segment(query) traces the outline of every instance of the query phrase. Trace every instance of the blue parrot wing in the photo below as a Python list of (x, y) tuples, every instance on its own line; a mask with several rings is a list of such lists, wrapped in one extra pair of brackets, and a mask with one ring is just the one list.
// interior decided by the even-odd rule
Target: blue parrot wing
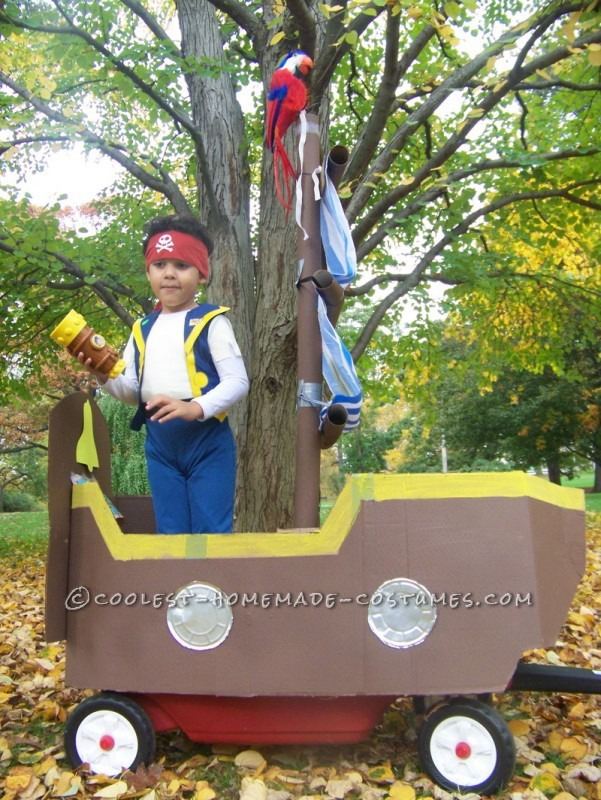
[(280, 85), (269, 90), (267, 98), (269, 101), (280, 100), (281, 102), (286, 95), (288, 91), (288, 87), (285, 85)]
[(289, 88), (285, 85), (281, 85), (270, 89), (267, 98), (270, 105), (268, 113), (268, 129), (266, 133), (266, 141), (269, 148), (273, 151), (275, 136), (275, 132), (282, 105)]

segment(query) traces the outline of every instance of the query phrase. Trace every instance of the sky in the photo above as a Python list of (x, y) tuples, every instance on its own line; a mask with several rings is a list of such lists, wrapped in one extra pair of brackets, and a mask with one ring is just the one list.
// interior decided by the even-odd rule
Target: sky
[(42, 206), (56, 202), (61, 195), (67, 196), (59, 201), (62, 207), (74, 207), (87, 203), (97, 196), (100, 191), (110, 185), (115, 179), (117, 167), (112, 160), (105, 156), (94, 154), (86, 154), (80, 146), (75, 145), (68, 151), (59, 151), (49, 156), (46, 168), (43, 172), (32, 174), (20, 182), (16, 177), (12, 180), (13, 185), (18, 186), (20, 194), (29, 194), (34, 205)]

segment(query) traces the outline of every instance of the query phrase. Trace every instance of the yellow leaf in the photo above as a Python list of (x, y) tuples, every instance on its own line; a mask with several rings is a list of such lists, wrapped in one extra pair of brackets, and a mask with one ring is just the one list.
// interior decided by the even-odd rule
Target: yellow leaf
[(82, 781), (81, 777), (69, 772), (61, 773), (58, 783), (53, 787), (52, 794), (53, 796), (66, 797), (72, 797), (78, 794), (81, 788)]
[(156, 790), (152, 789), (140, 798), (138, 799), (141, 800), (156, 800)]
[(12, 693), (0, 692), (0, 704), (6, 703), (12, 696)]
[(12, 774), (7, 776), (5, 782), (5, 788), (14, 791), (22, 791), (27, 788), (32, 778), (34, 777), (32, 773), (28, 773), (26, 774)]
[(388, 797), (394, 800), (415, 800), (416, 796), (416, 792), (412, 786), (402, 781), (395, 781), (395, 783), (390, 787)]
[(217, 796), (215, 792), (210, 786), (205, 786), (201, 788), (197, 788), (191, 800), (214, 800)]
[(168, 795), (174, 795), (180, 788), (182, 782), (180, 780), (173, 778), (169, 783), (167, 787), (166, 786), (166, 791)]
[(566, 755), (579, 761), (583, 759), (588, 754), (588, 747), (583, 741), (576, 737), (569, 737), (562, 740), (560, 747), (560, 751)]
[(529, 732), (531, 727), (529, 722), (525, 720), (521, 719), (513, 719), (508, 722), (508, 726), (512, 734), (516, 736), (526, 736)]
[(126, 781), (118, 781), (97, 791), (93, 796), (103, 798), (117, 798), (128, 791), (128, 785)]
[(588, 57), (591, 64), (595, 66), (601, 66), (601, 51), (597, 51), (589, 50)]
[(60, 778), (60, 771), (57, 766), (53, 766), (47, 771), (44, 776), (44, 782), (47, 787), (52, 786), (58, 782)]
[(553, 751), (559, 752), (561, 744), (563, 738), (558, 731), (551, 731), (548, 738), (549, 745)]
[(271, 47), (275, 45), (285, 38), (285, 32), (281, 31), (278, 32), (274, 34), (269, 43)]
[(572, 719), (584, 719), (586, 710), (583, 702), (579, 702), (572, 706), (568, 713), (568, 717)]
[(540, 768), (542, 772), (548, 773), (556, 777), (559, 777), (560, 771), (556, 764), (552, 762), (546, 762), (542, 764)]
[(378, 783), (394, 783), (395, 777), (389, 762), (384, 763), (384, 764), (370, 768), (367, 773), (369, 780)]
[(560, 792), (562, 788), (561, 784), (557, 778), (549, 773), (539, 773), (530, 780), (529, 788), (533, 790), (538, 790), (544, 793), (552, 792), (555, 793)]

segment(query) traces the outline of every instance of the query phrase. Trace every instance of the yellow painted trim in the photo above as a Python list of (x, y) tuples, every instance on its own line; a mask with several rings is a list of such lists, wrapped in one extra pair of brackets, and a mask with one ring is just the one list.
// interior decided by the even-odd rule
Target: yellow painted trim
[[(193, 328), (185, 341), (184, 347), (185, 353), (186, 366), (193, 397), (198, 397), (202, 395), (204, 389), (208, 383), (208, 376), (203, 372), (196, 369), (194, 350), (194, 344), (208, 323), (217, 316), (229, 311), (229, 307), (221, 306), (204, 315), (200, 320)], [(227, 414), (219, 414), (220, 421), (224, 418)]]
[(141, 327), (141, 320), (139, 319), (134, 322), (132, 328), (132, 334), (138, 350), (138, 368), (139, 378), (141, 377), (144, 365), (145, 351), (145, 343)]
[(529, 497), (561, 507), (573, 510), (584, 510), (584, 495), (582, 490), (558, 486), (544, 479), (518, 471), (486, 473), (404, 474), (385, 476), (375, 476), (375, 487), (374, 499), (378, 501), (402, 498), (407, 499), (437, 499), (459, 497), (471, 498), (494, 497)]
[(185, 349), (187, 353), (191, 352), (194, 344), (199, 335), (206, 326), (213, 318), (230, 310), (229, 307), (221, 306), (204, 315), (201, 319), (200, 322), (195, 325), (185, 341)]
[(584, 495), (582, 490), (556, 486), (543, 479), (517, 472), (501, 473), (384, 475), (364, 474), (350, 477), (321, 529), (314, 530), (218, 534), (182, 534), (172, 535), (150, 534), (124, 534), (113, 517), (99, 486), (95, 482), (73, 485), (72, 508), (89, 507), (111, 555), (118, 560), (181, 558), (201, 558), (282, 557), (336, 554), (350, 531), (363, 501), (410, 500), (499, 497), (513, 498), (530, 497), (567, 510), (584, 511)]

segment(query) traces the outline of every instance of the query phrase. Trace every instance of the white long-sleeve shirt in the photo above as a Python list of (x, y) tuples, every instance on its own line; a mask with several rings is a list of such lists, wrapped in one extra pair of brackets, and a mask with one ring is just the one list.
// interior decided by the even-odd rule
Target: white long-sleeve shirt
[[(113, 397), (135, 406), (141, 397), (143, 402), (158, 394), (163, 394), (174, 399), (189, 399), (192, 394), (183, 348), (185, 320), (188, 310), (171, 313), (161, 313), (152, 327), (147, 339), (141, 393), (135, 368), (135, 350), (132, 335), (129, 339), (123, 355), (126, 365), (124, 372), (116, 378), (108, 380), (103, 386)], [(191, 398), (203, 408), (204, 420), (226, 411), (248, 393), (249, 381), (241, 354), (230, 321), (223, 315), (218, 315), (208, 325), (208, 346), (219, 377), (219, 384), (200, 396)]]

